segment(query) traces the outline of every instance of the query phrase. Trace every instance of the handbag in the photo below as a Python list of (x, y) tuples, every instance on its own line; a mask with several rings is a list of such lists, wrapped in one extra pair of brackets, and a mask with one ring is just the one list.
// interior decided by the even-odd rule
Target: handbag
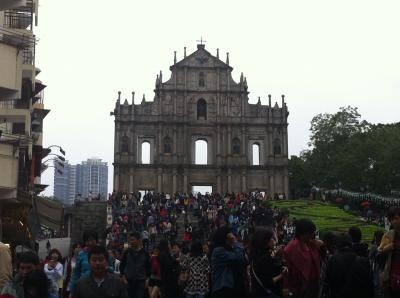
[(264, 287), (263, 283), (262, 282), (259, 278), (255, 272), (253, 264), (253, 261), (251, 267), (254, 277), (259, 285), (264, 291), (266, 295), (265, 297), (268, 298), (279, 298), (279, 296), (278, 296), (270, 290)]

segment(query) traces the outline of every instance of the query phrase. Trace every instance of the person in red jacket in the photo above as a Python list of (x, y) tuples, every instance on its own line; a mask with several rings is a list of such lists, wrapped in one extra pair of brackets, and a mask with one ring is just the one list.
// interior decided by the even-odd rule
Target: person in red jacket
[(295, 222), (296, 229), (295, 238), (284, 248), (284, 257), (288, 270), (288, 274), (284, 276), (283, 285), (283, 297), (302, 298), (317, 298), (319, 289), (320, 266), (321, 260), (320, 253), (321, 241), (315, 239), (316, 226), (310, 219), (301, 219)]

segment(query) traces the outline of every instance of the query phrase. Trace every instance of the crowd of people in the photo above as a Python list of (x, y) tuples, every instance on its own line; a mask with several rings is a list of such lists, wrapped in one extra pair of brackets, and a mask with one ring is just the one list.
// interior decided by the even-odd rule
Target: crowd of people
[(0, 244), (0, 298), (5, 297), (62, 297), (197, 298), (236, 298), (275, 298), (279, 297), (310, 298), (369, 298), (400, 297), (400, 207), (392, 206), (386, 213), (392, 229), (385, 233), (378, 228), (372, 244), (363, 243), (359, 227), (351, 227), (346, 233), (326, 232), (320, 235), (314, 223), (308, 219), (293, 219), (285, 212), (271, 205), (268, 198), (260, 193), (245, 193), (208, 194), (204, 195), (180, 194), (169, 195), (149, 192), (144, 195), (115, 193), (109, 196), (108, 204), (112, 211), (112, 221), (106, 232), (107, 243), (99, 243), (97, 234), (91, 231), (84, 231), (82, 243), (73, 244), (70, 255), (63, 259), (58, 249), (51, 249), (46, 260), (40, 260), (34, 251), (24, 252), (16, 256), (18, 261), (15, 274), (12, 274), (11, 255), (6, 246)]

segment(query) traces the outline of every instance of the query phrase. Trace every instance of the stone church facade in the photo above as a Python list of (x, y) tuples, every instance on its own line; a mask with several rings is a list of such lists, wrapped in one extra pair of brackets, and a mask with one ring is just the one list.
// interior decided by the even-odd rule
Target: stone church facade
[[(201, 43), (195, 52), (186, 57), (186, 48), (183, 60), (177, 61), (170, 67), (171, 77), (164, 82), (161, 71), (156, 80), (154, 101), (145, 101), (144, 97), (140, 104), (133, 104), (133, 92), (131, 104), (126, 100), (121, 104), (120, 91), (113, 114), (115, 118), (114, 161), (114, 189), (127, 192), (146, 190), (169, 193), (178, 192), (190, 192), (193, 186), (212, 186), (213, 192), (235, 191), (233, 192), (263, 191), (270, 195), (281, 193), (288, 196), (288, 148), (287, 119), (289, 114), (283, 95), (280, 106), (272, 103), (269, 95), (269, 105), (261, 105), (260, 98), (256, 104), (249, 104), (247, 81), (242, 74), (238, 83), (233, 80), (231, 73), (233, 69), (229, 64), (229, 54), (227, 53), (226, 62), (220, 61), (218, 50), (216, 56), (211, 55)], [(207, 142), (207, 164), (196, 164), (196, 143), (200, 140)], [(150, 147), (150, 160), (144, 164), (142, 158), (143, 143)], [(259, 155), (253, 158), (253, 151)]]

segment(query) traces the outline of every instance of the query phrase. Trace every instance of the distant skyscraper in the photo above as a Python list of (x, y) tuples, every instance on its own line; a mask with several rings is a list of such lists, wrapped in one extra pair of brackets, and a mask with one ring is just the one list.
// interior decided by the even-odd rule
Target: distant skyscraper
[(79, 178), (79, 188), (76, 189), (82, 196), (86, 198), (90, 194), (94, 197), (100, 194), (103, 198), (107, 195), (108, 183), (108, 167), (106, 162), (102, 162), (101, 159), (93, 158), (86, 161), (87, 162), (83, 162), (79, 165), (77, 165), (77, 171)]
[(68, 160), (64, 164), (64, 167), (59, 166), (57, 163), (54, 163), (55, 168), (54, 173), (54, 197), (55, 197), (62, 201), (66, 205), (72, 205), (76, 196), (76, 166), (69, 164)]
[[(64, 168), (55, 165), (54, 178), (54, 196), (64, 202), (64, 204), (69, 205), (73, 204), (74, 199), (79, 196), (83, 198), (88, 198), (90, 195), (92, 198), (97, 197), (100, 193), (101, 199), (106, 199), (108, 192), (108, 166), (106, 162), (102, 162), (101, 159), (93, 158), (76, 165), (71, 165), (66, 161)], [(64, 173), (62, 175), (56, 170), (60, 170)]]

